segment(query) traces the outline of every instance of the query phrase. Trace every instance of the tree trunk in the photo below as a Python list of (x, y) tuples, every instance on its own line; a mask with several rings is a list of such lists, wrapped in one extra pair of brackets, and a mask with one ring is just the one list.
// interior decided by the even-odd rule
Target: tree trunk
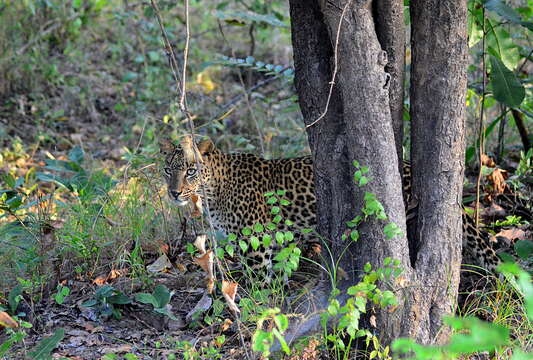
[[(381, 266), (385, 257), (398, 258), (409, 273), (408, 248), (405, 237), (397, 238), (392, 241), (384, 241), (383, 227), (386, 223), (371, 220), (360, 227), (361, 241), (346, 243), (340, 239), (346, 228), (346, 223), (362, 212), (364, 191), (377, 194), (391, 220), (405, 230), (405, 217), (394, 135), (389, 107), (389, 95), (390, 77), (384, 70), (388, 58), (378, 42), (371, 10), (368, 4), (349, 3), (342, 22), (338, 46), (338, 73), (326, 116), (307, 129), (314, 159), (316, 192), (318, 197), (318, 232), (329, 241), (336, 260), (340, 259), (339, 265), (350, 277), (337, 285), (342, 292), (358, 281), (358, 273), (368, 261), (375, 267)], [(347, 1), (322, 3), (299, 0), (292, 0), (291, 4), (296, 81), (302, 111), (307, 125), (316, 121), (324, 110), (334, 68), (333, 55), (341, 15)], [(400, 335), (401, 312), (378, 311), (382, 336), (387, 341)], [(363, 190), (356, 188), (353, 180), (353, 160), (369, 166), (371, 182)]]
[[(401, 304), (392, 312), (377, 309), (378, 334), (385, 344), (400, 336), (410, 336), (423, 343), (442, 342), (449, 334), (442, 328), (441, 315), (453, 312), (452, 305), (457, 293), (461, 235), (460, 216), (461, 184), (464, 154), (463, 114), (466, 79), (466, 35), (466, 0), (447, 1), (442, 5), (436, 0), (425, 2), (413, 0), (413, 41), (415, 45), (412, 118), (416, 121), (413, 125), (413, 159), (415, 175), (415, 196), (421, 209), (418, 217), (413, 258), (416, 271), (410, 266), (409, 249), (405, 236), (386, 241), (383, 232), (384, 222), (370, 221), (359, 227), (361, 238), (358, 242), (342, 241), (341, 237), (346, 228), (345, 223), (361, 212), (364, 191), (376, 194), (383, 205), (391, 221), (405, 231), (405, 217), (398, 160), (401, 142), (398, 127), (398, 84), (403, 82), (400, 48), (404, 31), (395, 31), (401, 18), (402, 1), (376, 0), (377, 15), (372, 13), (371, 2), (362, 0), (328, 1), (290, 0), (295, 68), (295, 81), (305, 122), (310, 126), (307, 130), (314, 160), (316, 194), (318, 199), (318, 231), (328, 242), (339, 265), (349, 276), (337, 286), (342, 291), (355, 283), (364, 264), (369, 262), (375, 267), (381, 266), (384, 258), (389, 256), (400, 260), (406, 285), (396, 293)], [(370, 167), (371, 182), (362, 189), (356, 188), (352, 179), (354, 159)], [(316, 329), (317, 320), (315, 316), (289, 332), (288, 340)], [(392, 82), (385, 70), (387, 57), (378, 40), (378, 34), (382, 45), (395, 53), (391, 71), (397, 72)], [(316, 304), (323, 309), (327, 301), (327, 281), (312, 292), (319, 294)], [(320, 117), (325, 109), (335, 66), (334, 50), (337, 46), (337, 72), (326, 114)], [(337, 42), (337, 35), (342, 16), (342, 23)]]
[(448, 337), (448, 332), (440, 328), (442, 315), (453, 313), (456, 298), (461, 258), (462, 228), (461, 212), (465, 141), (464, 136), (465, 97), (467, 86), (467, 34), (466, 30), (467, 8), (466, 0), (443, 1), (439, 0), (411, 0), (412, 37), (411, 115), (412, 123), (411, 129), (413, 188), (412, 195), (418, 206), (418, 210), (412, 248), (418, 252), (410, 255), (414, 258), (418, 284), (427, 290), (421, 298), (411, 297), (408, 301), (413, 310), (429, 315), (419, 325), (417, 331), (410, 330), (410, 334), (419, 340), (440, 342)]
[(388, 62), (384, 70), (391, 75), (389, 90), (389, 102), (395, 138), (396, 150), (398, 157), (400, 174), (402, 173), (403, 163), (403, 115), (404, 93), (405, 43), (404, 14), (403, 10), (404, 4), (404, 0), (375, 0), (373, 3), (376, 22), (376, 30), (379, 41), (383, 50), (387, 52)]

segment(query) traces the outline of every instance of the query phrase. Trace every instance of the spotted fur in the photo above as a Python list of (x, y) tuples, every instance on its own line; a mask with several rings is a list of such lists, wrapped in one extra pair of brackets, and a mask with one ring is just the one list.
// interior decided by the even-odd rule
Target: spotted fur
[[(208, 206), (213, 224), (217, 229), (227, 234), (232, 233), (239, 234), (242, 228), (251, 227), (257, 223), (265, 224), (271, 221), (270, 205), (266, 204), (265, 193), (278, 190), (286, 190), (285, 198), (290, 201), (290, 205), (281, 207), (283, 218), (291, 220), (294, 224), (293, 230), (314, 228), (316, 224), (316, 201), (314, 190), (312, 160), (309, 156), (296, 158), (267, 160), (253, 154), (243, 153), (228, 154), (218, 150), (210, 140), (201, 141), (196, 148), (189, 138), (176, 145), (169, 143), (162, 144), (161, 151), (165, 156), (165, 164), (163, 170), (169, 197), (181, 206), (188, 204), (193, 194), (203, 199), (203, 203)], [(493, 271), (500, 262), (489, 234), (475, 227), (471, 218), (465, 213), (463, 217), (463, 255), (468, 262)], [(256, 266), (268, 265), (272, 250), (261, 248), (246, 255), (252, 259)], [(404, 165), (404, 188), (410, 189), (410, 166)], [(408, 209), (408, 216), (414, 209)], [(408, 195), (405, 202), (409, 204)]]

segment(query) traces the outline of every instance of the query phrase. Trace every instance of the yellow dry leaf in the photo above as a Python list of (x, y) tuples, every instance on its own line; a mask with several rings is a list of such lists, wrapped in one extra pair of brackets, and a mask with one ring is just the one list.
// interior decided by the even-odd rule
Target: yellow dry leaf
[(203, 71), (197, 74), (196, 79), (196, 83), (201, 86), (202, 89), (205, 94), (207, 94), (211, 92), (217, 87), (216, 83), (212, 80), (211, 76), (211, 72), (213, 72), (208, 68)]
[(225, 299), (230, 309), (233, 313), (239, 313), (240, 311), (235, 302), (235, 298), (237, 291), (238, 283), (229, 281), (223, 280), (222, 285), (222, 292)]
[(487, 176), (487, 179), (491, 182), (493, 189), (493, 194), (495, 195), (504, 193), (505, 189), (507, 185), (505, 181), (507, 177), (506, 171), (498, 168), (495, 168), (490, 175)]
[(15, 328), (19, 326), (17, 322), (5, 312), (4, 311), (0, 311), (0, 326), (11, 328)]
[(195, 241), (194, 243), (195, 247), (199, 250), (200, 254), (204, 254), (206, 253), (206, 249), (205, 244), (207, 239), (207, 235), (203, 234), (197, 236)]

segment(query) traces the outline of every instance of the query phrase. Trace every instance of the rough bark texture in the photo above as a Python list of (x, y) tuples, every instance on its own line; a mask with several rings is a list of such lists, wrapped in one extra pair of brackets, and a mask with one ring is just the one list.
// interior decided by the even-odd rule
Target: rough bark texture
[[(346, 12), (342, 25), (338, 48), (338, 72), (332, 99), (326, 116), (307, 130), (315, 162), (315, 183), (318, 200), (318, 230), (329, 242), (335, 256), (339, 257), (343, 250), (348, 247), (340, 261), (340, 267), (349, 274), (349, 279), (338, 286), (343, 290), (356, 282), (358, 272), (367, 261), (378, 267), (387, 256), (400, 259), (405, 268), (409, 267), (407, 244), (406, 238), (397, 238), (392, 241), (384, 241), (383, 228), (386, 223), (374, 221), (367, 223), (360, 228), (361, 239), (358, 243), (340, 241), (347, 222), (362, 211), (364, 191), (378, 194), (391, 220), (401, 227), (405, 226), (405, 218), (394, 136), (389, 108), (389, 93), (390, 77), (384, 70), (387, 58), (377, 39), (370, 3), (353, 1)], [(307, 124), (312, 123), (324, 110), (333, 70), (333, 52), (338, 27), (342, 11), (347, 1), (320, 3), (316, 1), (292, 0), (291, 10), (297, 90), (300, 96), (300, 105)], [(399, 336), (401, 312), (378, 311), (382, 335), (385, 340)], [(355, 169), (351, 165), (354, 160), (370, 167), (371, 183), (361, 190), (354, 185), (352, 175)]]
[[(425, 2), (413, 1), (416, 50), (414, 80), (412, 117), (417, 119), (413, 125), (415, 192), (422, 215), (418, 219), (418, 253), (413, 255), (416, 271), (411, 267), (406, 237), (385, 240), (383, 222), (371, 221), (360, 227), (361, 239), (356, 243), (341, 240), (347, 222), (361, 211), (365, 191), (377, 194), (391, 220), (405, 230), (405, 219), (393, 118), (400, 112), (389, 103), (398, 97), (389, 93), (389, 87), (394, 86), (385, 70), (387, 57), (380, 45), (376, 32), (386, 32), (379, 37), (383, 45), (396, 48), (404, 34), (393, 34), (399, 18), (396, 12), (401, 1), (380, 1), (373, 9), (371, 1), (358, 0), (330, 1), (290, 0), (295, 67), (295, 81), (306, 124), (312, 124), (324, 110), (334, 67), (333, 56), (338, 28), (345, 5), (349, 5), (342, 21), (338, 49), (338, 71), (327, 115), (307, 130), (314, 160), (316, 190), (318, 201), (318, 231), (327, 240), (337, 258), (347, 248), (338, 265), (349, 275), (338, 287), (343, 291), (356, 282), (360, 270), (367, 261), (378, 267), (387, 256), (399, 259), (405, 271), (403, 289), (396, 291), (401, 305), (393, 312), (377, 310), (378, 329), (374, 329), (385, 343), (401, 336), (411, 336), (423, 343), (440, 342), (448, 336), (447, 331), (442, 329), (441, 315), (452, 312), (451, 305), (457, 292), (461, 232), (460, 219), (461, 183), (464, 135), (462, 122), (466, 84), (466, 34), (466, 0), (439, 2), (435, 0)], [(354, 159), (370, 167), (371, 182), (363, 189), (356, 188), (352, 179)], [(326, 305), (329, 286), (324, 282), (311, 292), (317, 297), (308, 304), (314, 312)], [(315, 330), (318, 322), (316, 314), (289, 331), (288, 340)], [(384, 13), (376, 16), (372, 9)], [(395, 71), (402, 71), (395, 62)]]
[(402, 146), (403, 142), (403, 115), (405, 60), (405, 37), (404, 14), (403, 10), (404, 4), (404, 0), (376, 0), (373, 2), (376, 25), (376, 30), (379, 41), (383, 50), (387, 52), (388, 58), (388, 62), (384, 70), (391, 75), (389, 90), (389, 103), (396, 144), (396, 148), (401, 172), (402, 170), (403, 150)]
[(408, 301), (415, 316), (421, 317), (416, 328), (405, 329), (408, 334), (423, 342), (441, 342), (447, 338), (448, 332), (440, 326), (442, 316), (453, 312), (459, 278), (459, 266), (461, 259), (462, 228), (461, 221), (462, 185), (464, 166), (464, 130), (465, 98), (467, 83), (467, 34), (466, 30), (467, 0), (444, 1), (438, 0), (411, 0), (412, 37), (411, 114), (412, 124), (411, 128), (413, 184), (413, 196), (419, 205), (414, 240), (417, 252), (414, 256), (417, 281), (426, 291), (422, 294), (414, 293)]

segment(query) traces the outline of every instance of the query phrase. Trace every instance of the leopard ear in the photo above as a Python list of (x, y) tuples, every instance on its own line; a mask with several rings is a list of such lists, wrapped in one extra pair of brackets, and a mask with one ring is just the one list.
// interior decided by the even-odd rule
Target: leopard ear
[(215, 145), (213, 143), (210, 139), (207, 139), (202, 141), (198, 144), (198, 148), (202, 156), (210, 153), (215, 149)]
[(193, 143), (192, 136), (188, 135), (184, 137), (180, 143), (180, 145), (183, 150), (184, 155), (187, 161), (190, 162), (194, 162), (195, 160), (194, 152), (193, 147)]
[(160, 153), (167, 155), (173, 152), (176, 148), (176, 147), (170, 140), (166, 139), (159, 141)]

